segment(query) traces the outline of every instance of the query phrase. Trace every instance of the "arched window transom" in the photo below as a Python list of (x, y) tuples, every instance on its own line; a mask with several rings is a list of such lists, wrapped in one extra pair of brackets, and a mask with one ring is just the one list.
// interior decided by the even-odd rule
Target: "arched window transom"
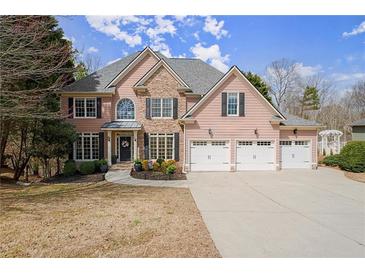
[(135, 110), (133, 101), (127, 98), (120, 100), (117, 106), (117, 119), (126, 120), (134, 120), (135, 118)]

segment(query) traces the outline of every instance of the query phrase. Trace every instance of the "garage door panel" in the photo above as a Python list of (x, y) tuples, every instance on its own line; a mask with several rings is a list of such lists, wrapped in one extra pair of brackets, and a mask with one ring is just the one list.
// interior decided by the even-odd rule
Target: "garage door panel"
[(311, 161), (312, 163), (311, 154), (311, 149), (310, 142), (306, 140), (302, 140), (292, 141), (284, 140), (286, 141), (280, 141), (281, 157), (281, 166), (283, 169), (288, 168), (311, 168)]
[(204, 141), (192, 141), (190, 148), (190, 161), (191, 171), (229, 171), (230, 169), (229, 161), (230, 157), (229, 142), (227, 141)]
[(238, 141), (236, 149), (236, 164), (237, 170), (275, 170), (275, 147), (273, 141)]

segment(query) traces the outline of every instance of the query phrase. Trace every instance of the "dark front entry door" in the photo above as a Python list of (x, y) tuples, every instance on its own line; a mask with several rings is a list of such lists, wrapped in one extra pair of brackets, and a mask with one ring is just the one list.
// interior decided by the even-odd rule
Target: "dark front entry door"
[(120, 161), (130, 161), (131, 159), (131, 137), (120, 137)]

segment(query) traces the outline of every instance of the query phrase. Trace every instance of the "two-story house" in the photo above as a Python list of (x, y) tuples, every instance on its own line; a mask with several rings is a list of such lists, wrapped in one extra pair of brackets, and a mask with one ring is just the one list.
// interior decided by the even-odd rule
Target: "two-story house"
[(317, 131), (319, 127), (317, 123), (281, 113), (276, 109), (251, 85), (238, 68), (234, 65), (225, 75), (199, 59), (177, 58), (168, 58), (148, 47), (141, 52), (137, 52), (111, 64), (64, 88), (61, 92), (61, 108), (68, 121), (76, 126), (79, 136), (68, 156), (77, 161), (86, 161), (103, 158), (107, 159), (109, 165), (115, 162), (129, 162), (134, 159), (174, 159), (185, 171), (252, 170), (274, 170), (282, 168), (311, 168), (317, 166)]

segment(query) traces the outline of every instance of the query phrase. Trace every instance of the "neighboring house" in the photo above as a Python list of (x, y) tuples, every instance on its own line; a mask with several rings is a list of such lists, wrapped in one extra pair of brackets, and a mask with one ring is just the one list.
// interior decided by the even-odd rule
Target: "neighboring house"
[(111, 166), (112, 162), (130, 161), (134, 159), (174, 159), (185, 171), (254, 170), (274, 170), (282, 168), (311, 168), (317, 166), (317, 131), (319, 127), (317, 123), (281, 113), (277, 110), (251, 85), (238, 68), (234, 66), (225, 74), (198, 59), (176, 58), (168, 58), (146, 47), (143, 51), (132, 54), (64, 88), (61, 94), (61, 104), (63, 113), (68, 116), (68, 121), (75, 125), (80, 135), (69, 156), (77, 161), (86, 161), (94, 159), (105, 158)]
[(365, 118), (354, 122), (350, 125), (352, 128), (352, 140), (357, 141), (365, 141)]

